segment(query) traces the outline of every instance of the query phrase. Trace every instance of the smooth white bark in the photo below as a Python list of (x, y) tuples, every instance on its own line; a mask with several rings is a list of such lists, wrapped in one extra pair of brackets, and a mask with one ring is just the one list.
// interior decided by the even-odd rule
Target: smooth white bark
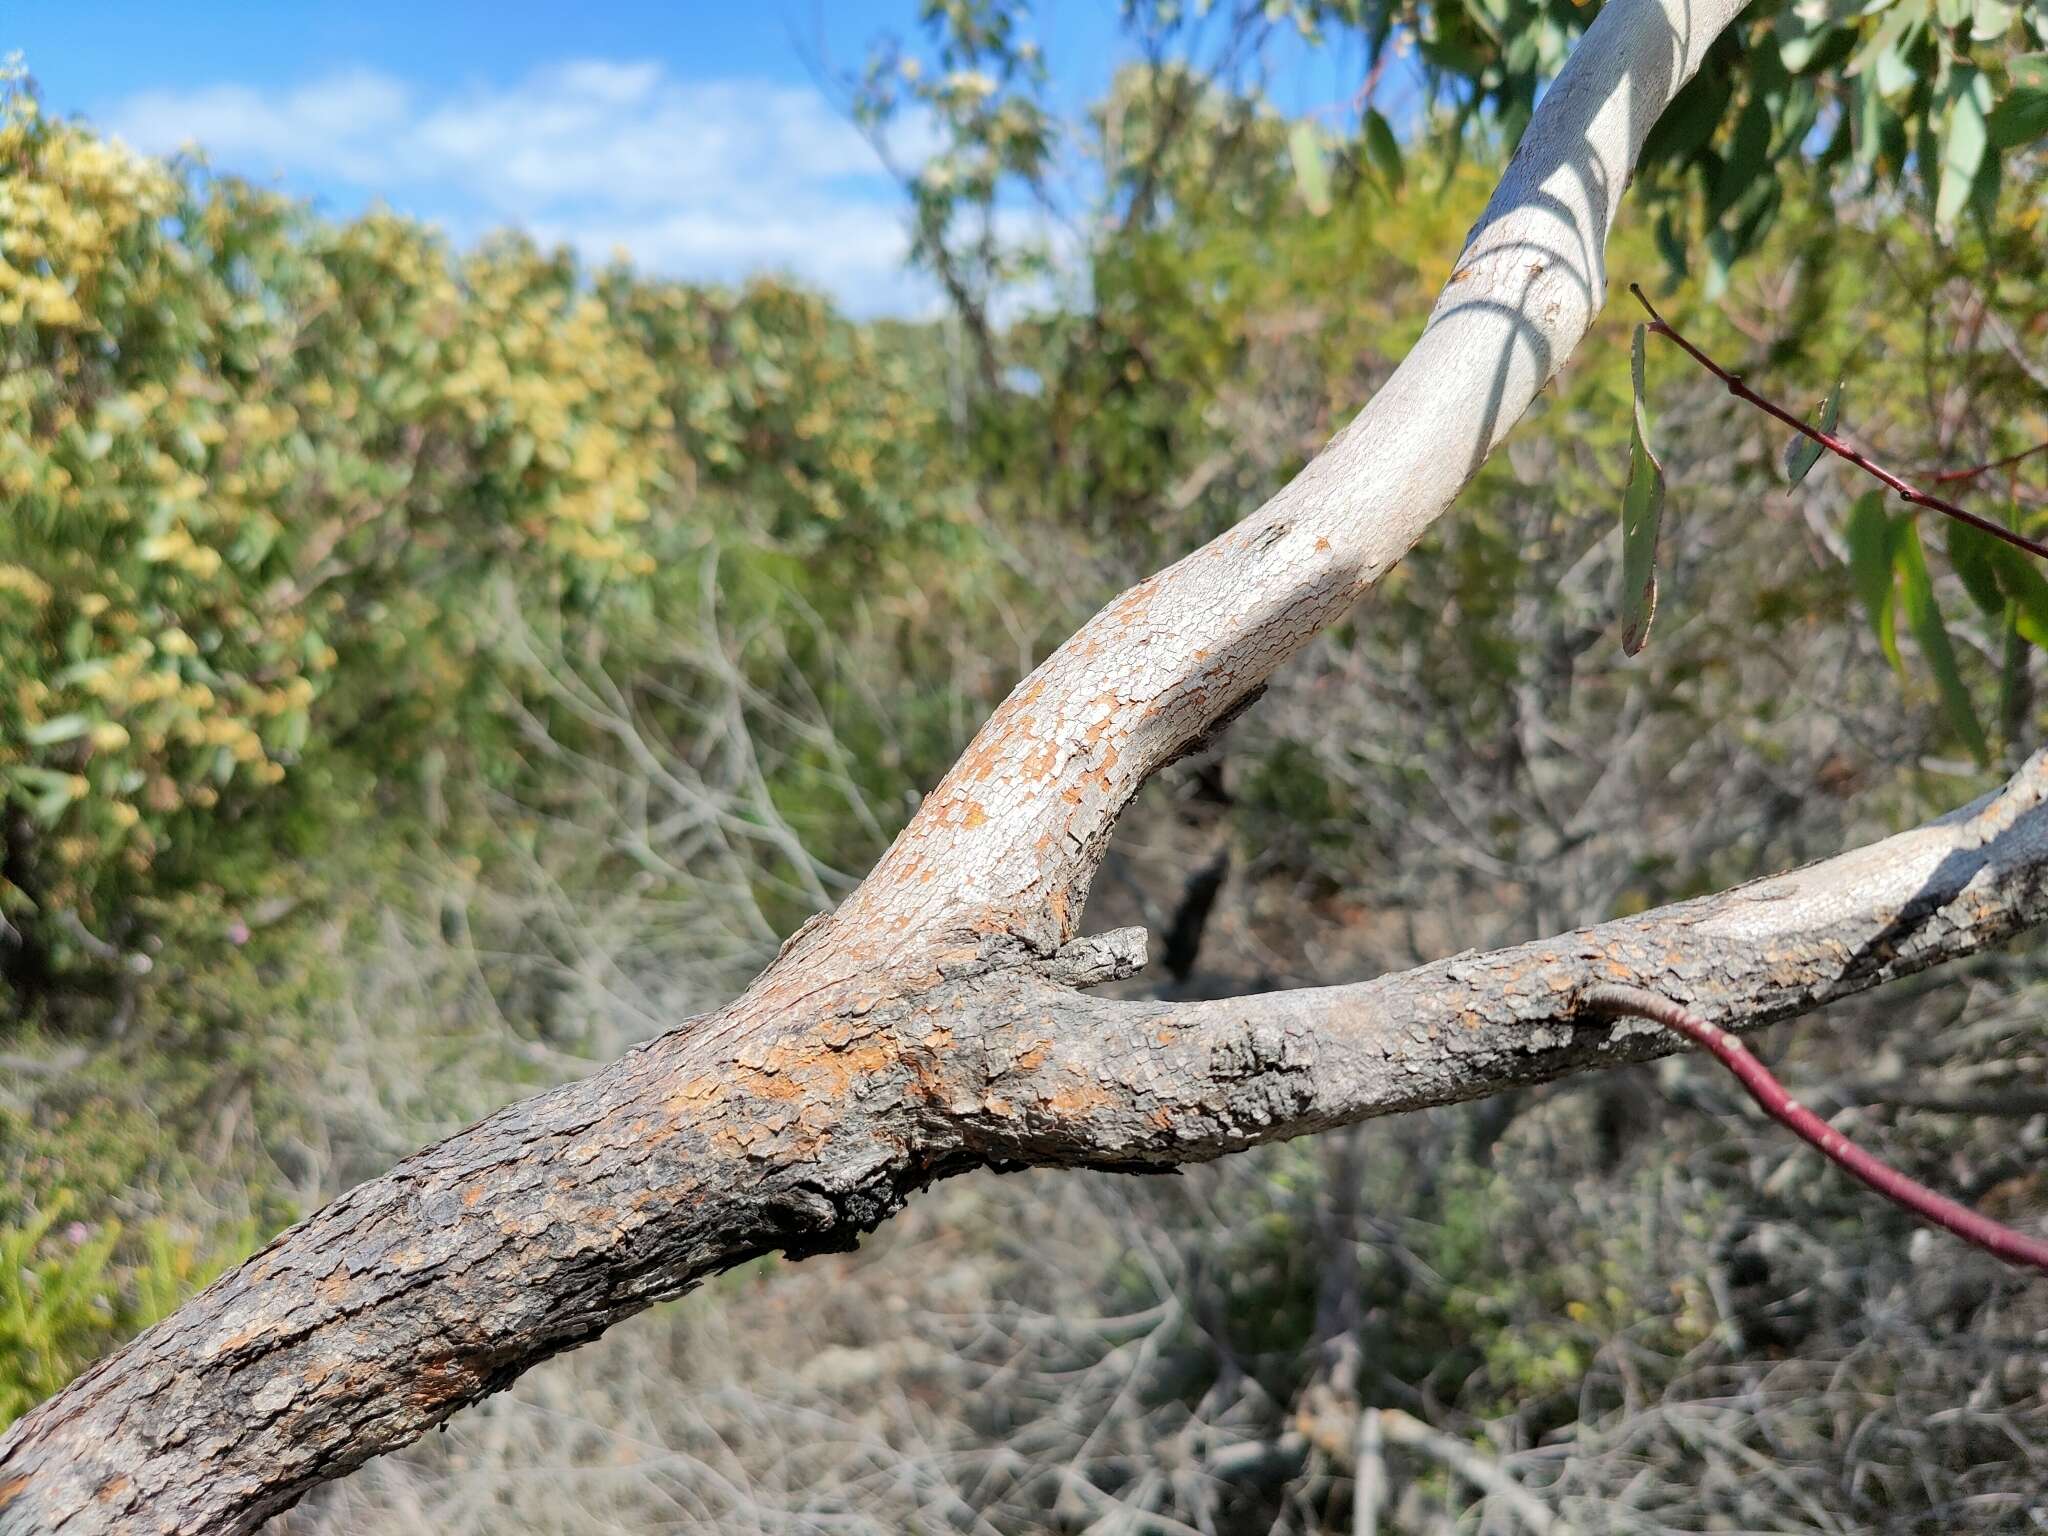
[(1606, 292), (1604, 249), (1643, 138), (1741, 7), (1742, 0), (1610, 0), (1545, 95), (1496, 192), (1471, 234), (1420, 340), (1379, 393), (1298, 477), (1238, 526), (1112, 602), (1015, 689), (836, 919), (806, 938), (804, 963), (852, 976), (884, 965), (907, 981), (979, 934), (1008, 933), (1049, 949), (1072, 937), (1098, 860), (1118, 814), (1144, 780), (1230, 711), (1380, 579), (1451, 505), (1492, 450), (1582, 340)]

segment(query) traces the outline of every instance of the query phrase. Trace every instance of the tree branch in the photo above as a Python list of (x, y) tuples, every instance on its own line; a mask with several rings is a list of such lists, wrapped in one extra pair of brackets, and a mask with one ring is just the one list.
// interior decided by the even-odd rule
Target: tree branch
[(744, 996), (576, 1082), (504, 1110), (341, 1197), (20, 1421), (0, 1443), (0, 1532), (246, 1532), (324, 1481), (407, 1442), (538, 1362), (711, 1275), (769, 1250), (801, 1255), (850, 1245), (931, 1180), (981, 1164), (1154, 1167), (1670, 1049), (1661, 1030), (1583, 1024), (1575, 998), (1598, 979), (1651, 987), (1721, 1021), (1762, 1022), (1992, 943), (2041, 916), (2048, 811), (2011, 809), (2003, 831), (1956, 818), (1803, 873), (1577, 935), (1353, 987), (1179, 1007), (1094, 1001), (1067, 989), (1127, 969), (1129, 945), (1075, 941), (1082, 905), (1116, 818), (1148, 776), (1196, 742), (1386, 573), (1445, 509), (1582, 337), (1605, 293), (1603, 246), (1642, 140), (1742, 0), (1610, 0), (1549, 90), (1411, 354), (1370, 404), (1295, 481), (1234, 530), (1118, 598), (1018, 686), (862, 885), (833, 916), (800, 934)]
[(1927, 1222), (1937, 1225), (2006, 1261), (2048, 1273), (2048, 1243), (2025, 1235), (1958, 1203), (1921, 1184), (1854, 1143), (1800, 1103), (1739, 1040), (1665, 998), (1638, 988), (1602, 985), (1591, 989), (1583, 1000), (1586, 1006), (1606, 1015), (1637, 1017), (1657, 1022), (1711, 1053), (1727, 1067), (1766, 1112), (1869, 1188)]
[(992, 999), (978, 1011), (975, 1052), (952, 1052), (938, 1065), (950, 1127), (979, 1158), (1007, 1162), (1164, 1167), (1382, 1115), (1468, 1099), (1585, 1070), (1669, 1054), (1680, 1046), (1661, 1027), (1605, 1016), (1587, 998), (1599, 986), (1637, 987), (1674, 1000), (1715, 1028), (1744, 1034), (1896, 978), (1972, 954), (2048, 917), (2048, 752), (2037, 753), (2003, 790), (1924, 826), (1800, 870), (1597, 927), (1485, 954), (1469, 954), (1361, 983), (1194, 1003), (1116, 1001), (1074, 996), (1035, 985)]
[[(1671, 341), (1703, 369), (1722, 382), (1730, 394), (1760, 410), (1879, 481), (1910, 504), (1933, 510), (2046, 560), (2048, 545), (1921, 489), (1875, 461), (1840, 436), (1812, 426), (1781, 405), (1751, 388), (1741, 376), (1723, 367), (1666, 321), (1639, 287), (1632, 283), (1629, 290), (1650, 316), (1648, 330)], [(1935, 478), (1939, 480), (1968, 479), (1989, 470), (2015, 463), (2040, 449), (2036, 448), (2003, 460)]]

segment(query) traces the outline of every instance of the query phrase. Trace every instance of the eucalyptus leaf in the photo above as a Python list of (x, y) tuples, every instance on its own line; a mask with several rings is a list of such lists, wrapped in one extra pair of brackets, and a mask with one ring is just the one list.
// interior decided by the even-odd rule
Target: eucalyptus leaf
[(1290, 129), (1288, 143), (1297, 189), (1311, 214), (1320, 217), (1328, 213), (1332, 207), (1329, 167), (1320, 134), (1312, 123), (1297, 120)]
[(1916, 522), (1908, 522), (1896, 545), (1896, 558), (1907, 620), (1934, 679), (1949, 721), (1981, 765), (1989, 761), (1989, 748), (1967, 687), (1961, 676), (1956, 654), (1934, 594)]
[(2002, 615), (2008, 597), (1999, 584), (1993, 551), (2001, 542), (1979, 529), (1957, 519), (1948, 519), (1946, 527), (1946, 542), (1951, 565), (1972, 599), (1987, 616)]
[(2048, 578), (2033, 557), (2002, 541), (1991, 541), (1990, 556), (2001, 588), (2012, 601), (2017, 611), (2016, 626), (2021, 636), (2039, 649), (2048, 650)]
[[(1803, 434), (1795, 434), (1787, 444), (1783, 457), (1783, 469), (1789, 484), (1795, 486), (1801, 483), (1824, 451), (1821, 444)], [(1836, 385), (1818, 405), (1818, 420), (1815, 424), (1822, 433), (1832, 435), (1837, 425), (1845, 379), (1838, 379)]]
[(1634, 331), (1631, 362), (1633, 402), (1629, 470), (1621, 513), (1622, 539), (1621, 607), (1624, 623), (1622, 643), (1625, 654), (1636, 655), (1646, 646), (1657, 603), (1656, 553), (1665, 495), (1665, 475), (1651, 447), (1645, 389), (1646, 328), (1639, 324)]
[(1988, 81), (1973, 72), (1969, 77), (1958, 82), (1944, 118), (1941, 139), (1941, 167), (1935, 209), (1937, 227), (1950, 230), (1967, 203), (1990, 141), (1984, 101), (1988, 94)]
[(1882, 649), (1893, 669), (1903, 678), (1904, 668), (1896, 640), (1895, 592), (1897, 584), (1893, 547), (1900, 521), (1886, 512), (1883, 493), (1871, 490), (1853, 504), (1846, 527), (1852, 577)]
[(22, 732), (23, 739), (32, 746), (50, 746), (73, 740), (85, 734), (90, 727), (90, 721), (82, 714), (70, 713), (28, 726)]
[(1375, 109), (1367, 108), (1362, 125), (1365, 152), (1370, 163), (1391, 189), (1399, 189), (1405, 181), (1405, 170), (1401, 153), (1390, 126), (1385, 117)]
[(1991, 143), (2000, 148), (2017, 148), (2026, 146), (2048, 136), (2048, 86), (2015, 86), (1996, 106), (1988, 119), (1987, 128)]

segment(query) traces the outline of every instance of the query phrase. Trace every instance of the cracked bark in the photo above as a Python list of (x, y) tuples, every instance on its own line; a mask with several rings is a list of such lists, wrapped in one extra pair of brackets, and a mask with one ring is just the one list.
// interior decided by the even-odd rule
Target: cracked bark
[(998, 710), (859, 890), (835, 914), (800, 931), (747, 993), (579, 1081), (509, 1107), (339, 1198), (24, 1418), (0, 1442), (0, 1533), (247, 1532), (318, 1484), (409, 1441), (540, 1361), (755, 1254), (843, 1249), (935, 1179), (978, 1166), (1158, 1167), (1674, 1049), (1661, 1028), (1581, 1019), (1580, 992), (1610, 981), (1652, 988), (1731, 1030), (1752, 1027), (1995, 943), (2048, 914), (2048, 818), (2038, 757), (2008, 793), (1913, 832), (1784, 877), (1571, 935), (1347, 986), (1213, 1002), (1109, 1003), (1075, 991), (1140, 964), (1142, 934), (1076, 939), (1082, 903), (1115, 819), (1148, 776), (1201, 739), (1394, 564), (1450, 502), (1584, 333), (1606, 287), (1601, 251), (1641, 139), (1740, 6), (1733, 0), (1611, 0), (1548, 92), (1412, 355), (1347, 430), (1271, 503), (1210, 545), (1123, 595), (1045, 661)]

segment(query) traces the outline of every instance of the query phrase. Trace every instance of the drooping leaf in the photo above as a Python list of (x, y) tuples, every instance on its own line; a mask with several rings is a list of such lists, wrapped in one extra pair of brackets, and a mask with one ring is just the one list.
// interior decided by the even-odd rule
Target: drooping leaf
[(1989, 83), (1980, 73), (1960, 71), (1943, 121), (1940, 178), (1935, 207), (1936, 225), (1943, 230), (1951, 229), (1967, 203), (1989, 146), (1987, 115)]
[(1895, 597), (1896, 581), (1893, 547), (1898, 521), (1885, 511), (1883, 492), (1872, 491), (1859, 498), (1850, 511), (1846, 531), (1852, 577), (1884, 653), (1894, 670), (1903, 678), (1904, 670), (1896, 639)]
[(2006, 606), (2006, 595), (1999, 585), (1993, 553), (2000, 541), (1970, 525), (1950, 518), (1946, 525), (1946, 542), (1951, 564), (1972, 599), (1987, 616), (2001, 616)]
[[(1789, 484), (1795, 486), (1801, 483), (1823, 452), (1821, 445), (1803, 434), (1795, 434), (1786, 446), (1783, 459), (1783, 468)], [(1845, 379), (1838, 379), (1836, 385), (1819, 404), (1817, 426), (1821, 432), (1832, 435), (1837, 425)]]
[(1987, 124), (1991, 143), (2000, 148), (2019, 148), (2048, 136), (2048, 86), (2015, 86), (1998, 104), (1991, 114)]
[(1319, 132), (1313, 124), (1306, 121), (1296, 121), (1290, 129), (1288, 143), (1296, 184), (1304, 204), (1313, 215), (1320, 217), (1328, 213), (1332, 207), (1329, 167)]
[(1989, 748), (1958, 665), (1956, 655), (1934, 595), (1917, 524), (1909, 521), (1897, 542), (1896, 553), (1906, 617), (1935, 680), (1948, 719), (1980, 764), (1989, 761)]
[(1399, 190), (1405, 179), (1405, 170), (1401, 153), (1390, 126), (1385, 117), (1375, 109), (1368, 108), (1364, 115), (1363, 126), (1364, 149), (1369, 162), (1392, 190)]
[(2006, 0), (1974, 0), (1971, 35), (1973, 40), (1983, 42), (1997, 41), (2008, 33), (2017, 7)]
[(1664, 472), (1651, 447), (1645, 389), (1645, 326), (1636, 326), (1632, 346), (1632, 422), (1629, 470), (1622, 508), (1622, 588), (1620, 601), (1624, 622), (1622, 642), (1625, 653), (1634, 656), (1646, 646), (1657, 604), (1656, 552), (1665, 494)]
[(1706, 216), (1709, 223), (1715, 223), (1746, 193), (1768, 174), (1767, 158), (1771, 135), (1770, 109), (1762, 97), (1753, 97), (1738, 118), (1736, 129), (1718, 173), (1714, 177)]
[(2048, 580), (2033, 557), (2001, 541), (1992, 541), (1991, 558), (2001, 587), (2017, 608), (2016, 626), (2021, 636), (2039, 649), (2048, 650)]

